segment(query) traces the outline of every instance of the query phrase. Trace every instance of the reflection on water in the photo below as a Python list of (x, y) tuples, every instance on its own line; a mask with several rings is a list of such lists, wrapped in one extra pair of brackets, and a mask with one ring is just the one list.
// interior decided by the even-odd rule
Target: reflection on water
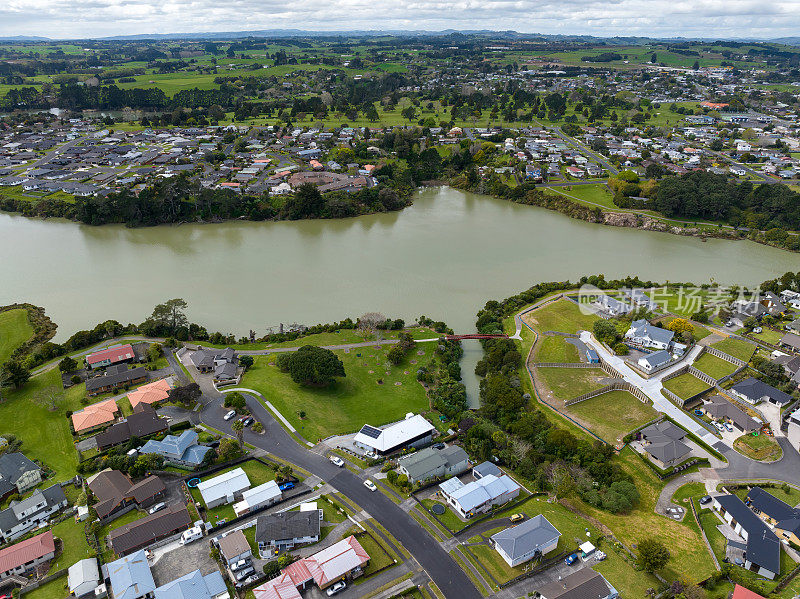
[[(244, 334), (251, 328), (259, 332), (280, 322), (323, 323), (376, 310), (411, 321), (422, 314), (447, 321), (457, 332), (474, 331), (475, 314), (488, 299), (506, 297), (539, 281), (575, 279), (585, 274), (605, 273), (609, 277), (637, 274), (645, 279), (662, 280), (751, 284), (800, 268), (800, 256), (752, 243), (699, 239), (589, 224), (549, 211), (446, 188), (430, 188), (416, 193), (414, 205), (401, 211), (333, 221), (236, 222), (129, 229), (119, 226), (89, 227), (58, 220), (36, 220), (0, 213), (0, 304), (24, 300), (44, 306), (59, 326), (57, 340), (63, 340), (72, 332), (112, 317), (122, 322), (142, 321), (158, 301), (183, 296), (190, 304), (190, 317), (214, 330)], [(479, 356), (470, 364), (472, 349), (465, 345), (464, 377), (469, 377)]]

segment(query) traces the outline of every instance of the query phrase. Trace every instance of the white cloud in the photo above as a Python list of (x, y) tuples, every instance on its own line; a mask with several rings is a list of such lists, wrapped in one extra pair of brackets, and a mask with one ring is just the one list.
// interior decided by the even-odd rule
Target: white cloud
[(0, 35), (35, 35), (70, 38), (147, 33), (171, 33), (289, 28), (313, 30), (394, 29), (436, 30), (449, 29), (488, 29), (527, 32), (608, 36), (679, 36), (712, 38), (745, 37), (771, 38), (797, 34), (800, 23), (800, 0), (765, 2), (761, 0), (575, 0), (566, 3), (555, 0), (394, 0), (388, 3), (369, 0), (344, 0), (321, 3), (317, 0), (232, 0), (225, 2), (206, 0), (130, 0), (6, 0), (0, 7)]

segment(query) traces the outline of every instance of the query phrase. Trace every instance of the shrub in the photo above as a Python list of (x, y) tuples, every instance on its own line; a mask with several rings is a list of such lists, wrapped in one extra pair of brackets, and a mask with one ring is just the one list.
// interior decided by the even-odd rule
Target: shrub
[(613, 346), (614, 352), (618, 355), (628, 355), (630, 352), (629, 347), (624, 343), (620, 342)]

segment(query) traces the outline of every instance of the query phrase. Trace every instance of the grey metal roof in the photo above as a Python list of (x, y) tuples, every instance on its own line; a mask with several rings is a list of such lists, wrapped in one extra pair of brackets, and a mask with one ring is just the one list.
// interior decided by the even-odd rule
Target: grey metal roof
[(499, 467), (491, 462), (486, 461), (473, 467), (473, 474), (476, 478), (480, 478), (487, 475), (491, 474), (499, 477), (503, 474)]
[[(11, 502), (10, 506), (4, 510), (0, 511), (0, 531), (8, 531), (19, 523), (22, 518), (30, 518), (52, 509), (57, 505), (67, 501), (62, 488), (58, 483), (48, 488), (43, 490), (36, 490), (28, 497), (19, 501), (15, 501)], [(41, 508), (23, 517), (24, 512), (33, 508), (41, 503)]]
[(601, 574), (587, 567), (579, 570), (559, 580), (555, 580), (542, 586), (538, 590), (544, 599), (603, 599), (612, 595), (612, 588)]
[(547, 546), (562, 535), (543, 515), (540, 514), (518, 525), (510, 527), (497, 533), (491, 537), (495, 544), (502, 549), (512, 559), (529, 554), (537, 549)]
[(286, 512), (278, 513), (261, 516), (257, 519), (256, 526), (255, 541), (261, 543), (268, 543), (275, 541), (287, 540), (309, 536), (318, 536), (320, 532), (319, 511), (288, 511)]
[(738, 383), (732, 387), (732, 390), (749, 398), (754, 401), (765, 399), (771, 400), (778, 404), (783, 405), (792, 401), (792, 397), (784, 392), (777, 389), (753, 377), (751, 377)]
[(35, 470), (41, 471), (41, 468), (23, 454), (18, 452), (0, 454), (0, 496), (4, 495), (16, 489), (16, 481), (26, 473)]
[(777, 537), (758, 516), (753, 513), (736, 495), (721, 495), (714, 498), (748, 533), (746, 555), (747, 560), (776, 574), (780, 573), (780, 542)]
[(645, 319), (641, 319), (631, 323), (632, 336), (637, 337), (646, 337), (654, 341), (666, 344), (669, 344), (672, 340), (674, 336), (674, 332), (652, 325)]

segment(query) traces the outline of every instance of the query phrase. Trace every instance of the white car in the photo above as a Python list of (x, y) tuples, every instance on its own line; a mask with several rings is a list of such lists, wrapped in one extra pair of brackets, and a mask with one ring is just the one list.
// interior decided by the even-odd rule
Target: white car
[(160, 502), (151, 507), (148, 511), (148, 513), (152, 515), (153, 514), (165, 508), (166, 508), (166, 503), (162, 502)]
[(329, 596), (332, 596), (336, 594), (346, 588), (346, 583), (343, 581), (339, 581), (327, 589), (325, 593)]
[(756, 327), (753, 329), (753, 333), (755, 334), (759, 334), (762, 333), (762, 327)]
[(723, 425), (727, 432), (732, 433), (734, 432), (734, 429), (731, 423), (725, 422)]
[(377, 490), (377, 486), (370, 480), (368, 479), (364, 481), (364, 486), (368, 488), (369, 490), (373, 492)]
[(716, 421), (714, 421), (713, 424), (720, 432), (725, 432), (725, 428), (720, 422)]
[(236, 416), (236, 412), (235, 410), (231, 410), (225, 414), (224, 419), (226, 421), (228, 421), (232, 419)]
[(329, 457), (330, 462), (336, 466), (341, 468), (345, 465), (343, 460), (340, 457), (333, 455)]

